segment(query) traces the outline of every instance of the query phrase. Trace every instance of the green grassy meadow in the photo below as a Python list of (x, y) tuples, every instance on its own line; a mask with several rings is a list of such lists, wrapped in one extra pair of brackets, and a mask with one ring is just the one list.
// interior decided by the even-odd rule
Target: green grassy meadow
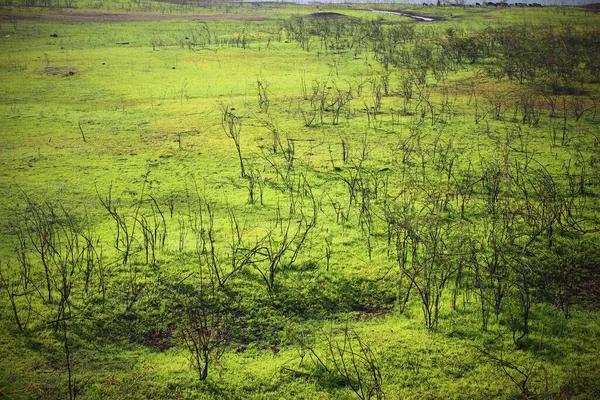
[[(0, 397), (11, 399), (591, 399), (600, 398), (600, 117), (600, 18), (591, 7), (446, 7), (382, 4), (301, 5), (276, 3), (69, 1), (2, 1), (0, 11)], [(431, 23), (368, 9), (400, 11), (435, 18)]]

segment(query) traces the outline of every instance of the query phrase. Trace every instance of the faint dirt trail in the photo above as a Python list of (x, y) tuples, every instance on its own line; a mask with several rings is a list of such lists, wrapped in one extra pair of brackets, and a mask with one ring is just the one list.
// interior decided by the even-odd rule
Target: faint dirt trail
[(268, 18), (239, 14), (210, 14), (206, 15), (182, 14), (161, 14), (139, 13), (103, 13), (55, 12), (28, 14), (13, 14), (0, 12), (0, 22), (29, 21), (62, 21), (85, 22), (113, 22), (136, 21), (171, 20), (188, 20), (211, 21), (229, 20), (240, 21), (263, 21), (268, 20)]

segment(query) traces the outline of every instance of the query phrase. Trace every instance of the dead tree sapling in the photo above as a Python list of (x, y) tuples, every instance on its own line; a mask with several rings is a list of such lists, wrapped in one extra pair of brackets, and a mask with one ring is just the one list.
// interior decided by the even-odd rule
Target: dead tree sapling
[(221, 125), (224, 132), (227, 137), (233, 140), (238, 156), (240, 165), (241, 175), (242, 178), (246, 178), (246, 173), (241, 148), (241, 133), (243, 118), (234, 113), (235, 108), (224, 104), (220, 104), (221, 116)]

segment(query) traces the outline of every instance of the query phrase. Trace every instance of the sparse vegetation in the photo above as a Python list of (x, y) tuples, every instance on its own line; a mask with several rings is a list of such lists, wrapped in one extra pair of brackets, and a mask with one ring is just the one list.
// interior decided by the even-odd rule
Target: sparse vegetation
[(6, 398), (89, 399), (158, 398), (421, 398), (597, 398), (600, 391), (600, 310), (600, 172), (598, 123), (600, 46), (598, 16), (588, 7), (481, 7), (380, 4), (371, 7), (400, 13), (374, 13), (367, 6), (200, 2), (4, 1), (0, 2), (0, 216), (0, 394)]

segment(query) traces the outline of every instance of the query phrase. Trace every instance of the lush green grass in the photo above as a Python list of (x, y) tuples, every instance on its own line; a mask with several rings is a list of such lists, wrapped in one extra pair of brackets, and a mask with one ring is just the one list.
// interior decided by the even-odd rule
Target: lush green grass
[[(77, 2), (74, 9), (9, 7), (0, 8), (0, 269), (2, 273), (0, 311), (0, 394), (9, 398), (303, 398), (356, 398), (356, 384), (371, 385), (372, 373), (381, 373), (378, 387), (389, 398), (557, 398), (594, 398), (599, 394), (598, 231), (598, 76), (579, 63), (571, 81), (542, 71), (520, 83), (498, 72), (502, 61), (495, 49), (471, 63), (443, 59), (453, 39), (491, 38), (490, 30), (519, 26), (542, 35), (534, 26), (555, 27), (547, 32), (584, 32), (590, 37), (598, 33), (598, 17), (578, 8), (508, 9), (374, 5), (207, 4), (199, 6), (152, 2), (124, 3)], [(208, 315), (213, 333), (227, 330), (223, 357), (211, 362), (207, 379), (201, 381), (190, 363), (184, 333), (197, 314)], [(422, 300), (414, 286), (404, 307), (410, 277), (423, 286), (430, 264), (436, 281), (449, 272), (439, 303), (439, 320), (426, 329)], [(34, 223), (37, 214), (51, 233), (51, 296), (49, 301), (39, 247), (43, 229)], [(379, 29), (383, 32), (415, 32), (412, 39), (396, 43), (387, 69), (378, 43), (392, 43), (393, 34), (350, 46)], [(230, 110), (240, 131), (240, 147), (247, 175), (242, 177), (234, 141), (226, 135), (223, 110)], [(370, 6), (444, 18), (432, 23), (418, 23), (409, 18), (360, 10)], [(317, 20), (293, 18), (316, 12), (339, 12), (362, 20)], [(211, 245), (220, 273), (227, 273), (236, 262), (247, 262), (220, 286), (211, 267)], [(492, 310), (496, 278), (506, 292), (498, 316)], [(290, 30), (301, 25), (320, 27), (305, 41)], [(350, 362), (353, 354), (358, 367), (345, 376), (338, 362)], [(503, 270), (484, 275), (499, 253)], [(416, 246), (402, 265), (399, 260), (411, 243)], [(274, 278), (269, 283), (268, 260), (274, 261)], [(65, 265), (76, 265), (73, 275), (61, 274)], [(407, 81), (414, 92), (409, 100), (403, 96)], [(259, 82), (269, 100), (260, 104)], [(345, 100), (335, 120), (336, 98)], [(87, 263), (76, 264), (74, 254), (85, 255)], [(124, 234), (134, 238), (126, 254)], [(532, 115), (523, 110), (534, 95)], [(123, 14), (107, 21), (100, 13)], [(154, 259), (147, 239), (156, 240)], [(23, 329), (15, 322), (12, 298)], [(279, 260), (273, 254), (290, 244)], [(340, 41), (334, 42), (335, 29), (341, 29)], [(530, 329), (524, 332), (524, 308)], [(338, 351), (347, 342), (354, 351)], [(121, 218), (121, 229), (109, 211)], [(351, 36), (341, 26), (356, 28)], [(274, 131), (280, 137), (273, 151)], [(395, 59), (406, 50), (405, 62)], [(438, 71), (441, 59), (449, 68)], [(518, 387), (527, 376), (526, 390)]]

